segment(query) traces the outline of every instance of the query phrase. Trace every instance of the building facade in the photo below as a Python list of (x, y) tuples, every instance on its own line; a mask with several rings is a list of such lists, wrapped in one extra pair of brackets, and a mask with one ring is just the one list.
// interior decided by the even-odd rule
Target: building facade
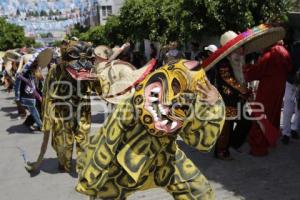
[(110, 15), (115, 15), (119, 14), (120, 9), (124, 3), (125, 0), (98, 0), (99, 6), (99, 10), (100, 24), (102, 24), (102, 25), (106, 23), (107, 19)]

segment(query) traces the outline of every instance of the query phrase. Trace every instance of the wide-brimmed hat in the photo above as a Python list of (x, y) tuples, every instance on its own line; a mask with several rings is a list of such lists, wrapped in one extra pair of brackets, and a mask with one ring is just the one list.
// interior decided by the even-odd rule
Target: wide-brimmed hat
[(17, 62), (20, 60), (21, 56), (21, 54), (20, 54), (15, 50), (7, 50), (4, 55), (3, 58), (4, 62), (8, 61)]
[(24, 72), (30, 69), (31, 65), (37, 60), (37, 65), (42, 68), (46, 67), (51, 61), (53, 57), (53, 50), (50, 48), (43, 48), (39, 49), (33, 54), (30, 56), (23, 57), (30, 60), (25, 60), (28, 62), (24, 62), (23, 70)]
[(221, 35), (220, 40), (220, 45), (223, 46), (228, 42), (238, 36), (238, 34), (233, 31), (229, 30), (231, 31), (228, 31)]
[(0, 58), (3, 58), (5, 54), (5, 52), (4, 51), (0, 51)]
[(101, 46), (97, 46), (94, 50), (94, 55), (95, 53), (96, 57), (106, 60), (108, 60), (111, 55), (113, 54), (113, 50), (109, 47), (104, 45), (99, 45)]
[(156, 63), (156, 59), (151, 59), (143, 68), (137, 69), (129, 63), (119, 60), (115, 60), (108, 64), (106, 68), (102, 71), (100, 75), (108, 82), (109, 86), (109, 91), (105, 94), (103, 94), (103, 98), (107, 101), (114, 104), (118, 103), (123, 99), (131, 94), (131, 89), (135, 87), (138, 83), (142, 81), (148, 73), (149, 74), (153, 69)]
[[(243, 46), (245, 55), (255, 52), (270, 46), (274, 44), (280, 40), (284, 38), (286, 32), (284, 28), (279, 26), (275, 26), (263, 24), (255, 27), (244, 32), (229, 40), (220, 48), (206, 59), (203, 62), (201, 66), (207, 71), (211, 68), (221, 60), (239, 48)], [(227, 34), (227, 36), (234, 34)]]
[(53, 50), (50, 48), (43, 48), (45, 49), (41, 49), (40, 52), (37, 57), (38, 66), (42, 68), (47, 67), (48, 65), (51, 61), (53, 57)]

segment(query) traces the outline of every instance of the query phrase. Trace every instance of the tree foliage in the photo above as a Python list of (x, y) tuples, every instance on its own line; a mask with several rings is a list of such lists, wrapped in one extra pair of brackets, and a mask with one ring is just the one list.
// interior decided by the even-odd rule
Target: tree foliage
[(21, 47), (25, 45), (25, 36), (23, 28), (19, 26), (9, 23), (3, 18), (0, 18), (0, 50), (6, 50)]
[(96, 27), (91, 27), (88, 31), (79, 35), (79, 39), (85, 41), (90, 41), (94, 43), (96, 45), (103, 44), (107, 44), (107, 39), (105, 37), (104, 26), (94, 26)]
[(290, 0), (267, 0), (263, 1), (259, 0), (226, 0), (228, 1), (220, 0), (126, 0), (120, 11), (119, 16), (113, 16), (109, 18), (105, 26), (100, 26), (90, 28), (87, 32), (80, 34), (80, 38), (91, 41), (95, 43), (112, 44), (119, 44), (125, 40), (140, 41), (144, 39), (149, 39), (152, 41), (158, 41), (162, 43), (166, 43), (173, 40), (183, 41), (182, 42), (199, 39), (204, 32), (207, 33), (219, 34), (227, 30), (242, 31), (248, 28), (261, 23), (284, 22), (287, 20), (287, 13), (291, 6)]
[(34, 47), (38, 45), (40, 46), (40, 44), (36, 43), (35, 38), (25, 37), (25, 35), (23, 27), (15, 25), (15, 24), (8, 23), (4, 18), (0, 18), (0, 50), (5, 50), (19, 48), (26, 46), (27, 47)]

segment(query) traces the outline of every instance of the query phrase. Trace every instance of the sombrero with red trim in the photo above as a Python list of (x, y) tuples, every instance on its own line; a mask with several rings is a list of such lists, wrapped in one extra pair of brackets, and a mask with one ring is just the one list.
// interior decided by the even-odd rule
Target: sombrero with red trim
[(137, 69), (129, 63), (119, 60), (115, 60), (110, 63), (106, 65), (105, 69), (102, 70), (100, 74), (102, 78), (109, 82), (108, 83), (110, 87), (106, 94), (103, 94), (103, 98), (107, 101), (111, 103), (116, 104), (120, 102), (124, 98), (131, 94), (131, 89), (135, 87), (139, 83), (154, 69), (156, 63), (156, 59), (151, 59), (143, 68)]
[(206, 59), (203, 62), (201, 66), (203, 68), (207, 71), (211, 68), (221, 60), (239, 48), (243, 46), (245, 55), (251, 53), (255, 52), (262, 49), (270, 46), (274, 44), (278, 41), (284, 38), (286, 33), (284, 28), (279, 26), (274, 26), (265, 24), (261, 24), (238, 35), (216, 51)]

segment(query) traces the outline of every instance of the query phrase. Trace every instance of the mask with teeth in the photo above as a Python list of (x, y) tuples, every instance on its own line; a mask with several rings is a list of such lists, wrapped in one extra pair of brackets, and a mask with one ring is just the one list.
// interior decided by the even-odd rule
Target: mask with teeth
[(68, 72), (74, 79), (79, 80), (86, 80), (95, 79), (96, 75), (91, 72), (91, 71), (93, 67), (94, 57), (92, 45), (89, 43), (81, 41), (68, 41), (61, 47), (62, 57), (62, 58)]
[(201, 69), (195, 70), (200, 64), (196, 61), (181, 60), (174, 63), (169, 63), (150, 74), (140, 84), (136, 86), (136, 91), (133, 98), (134, 104), (138, 111), (140, 120), (145, 126), (151, 134), (158, 136), (169, 135), (181, 128), (184, 121), (188, 115), (190, 110), (190, 107), (195, 100), (196, 90), (196, 85), (198, 81), (205, 83), (205, 72)]

